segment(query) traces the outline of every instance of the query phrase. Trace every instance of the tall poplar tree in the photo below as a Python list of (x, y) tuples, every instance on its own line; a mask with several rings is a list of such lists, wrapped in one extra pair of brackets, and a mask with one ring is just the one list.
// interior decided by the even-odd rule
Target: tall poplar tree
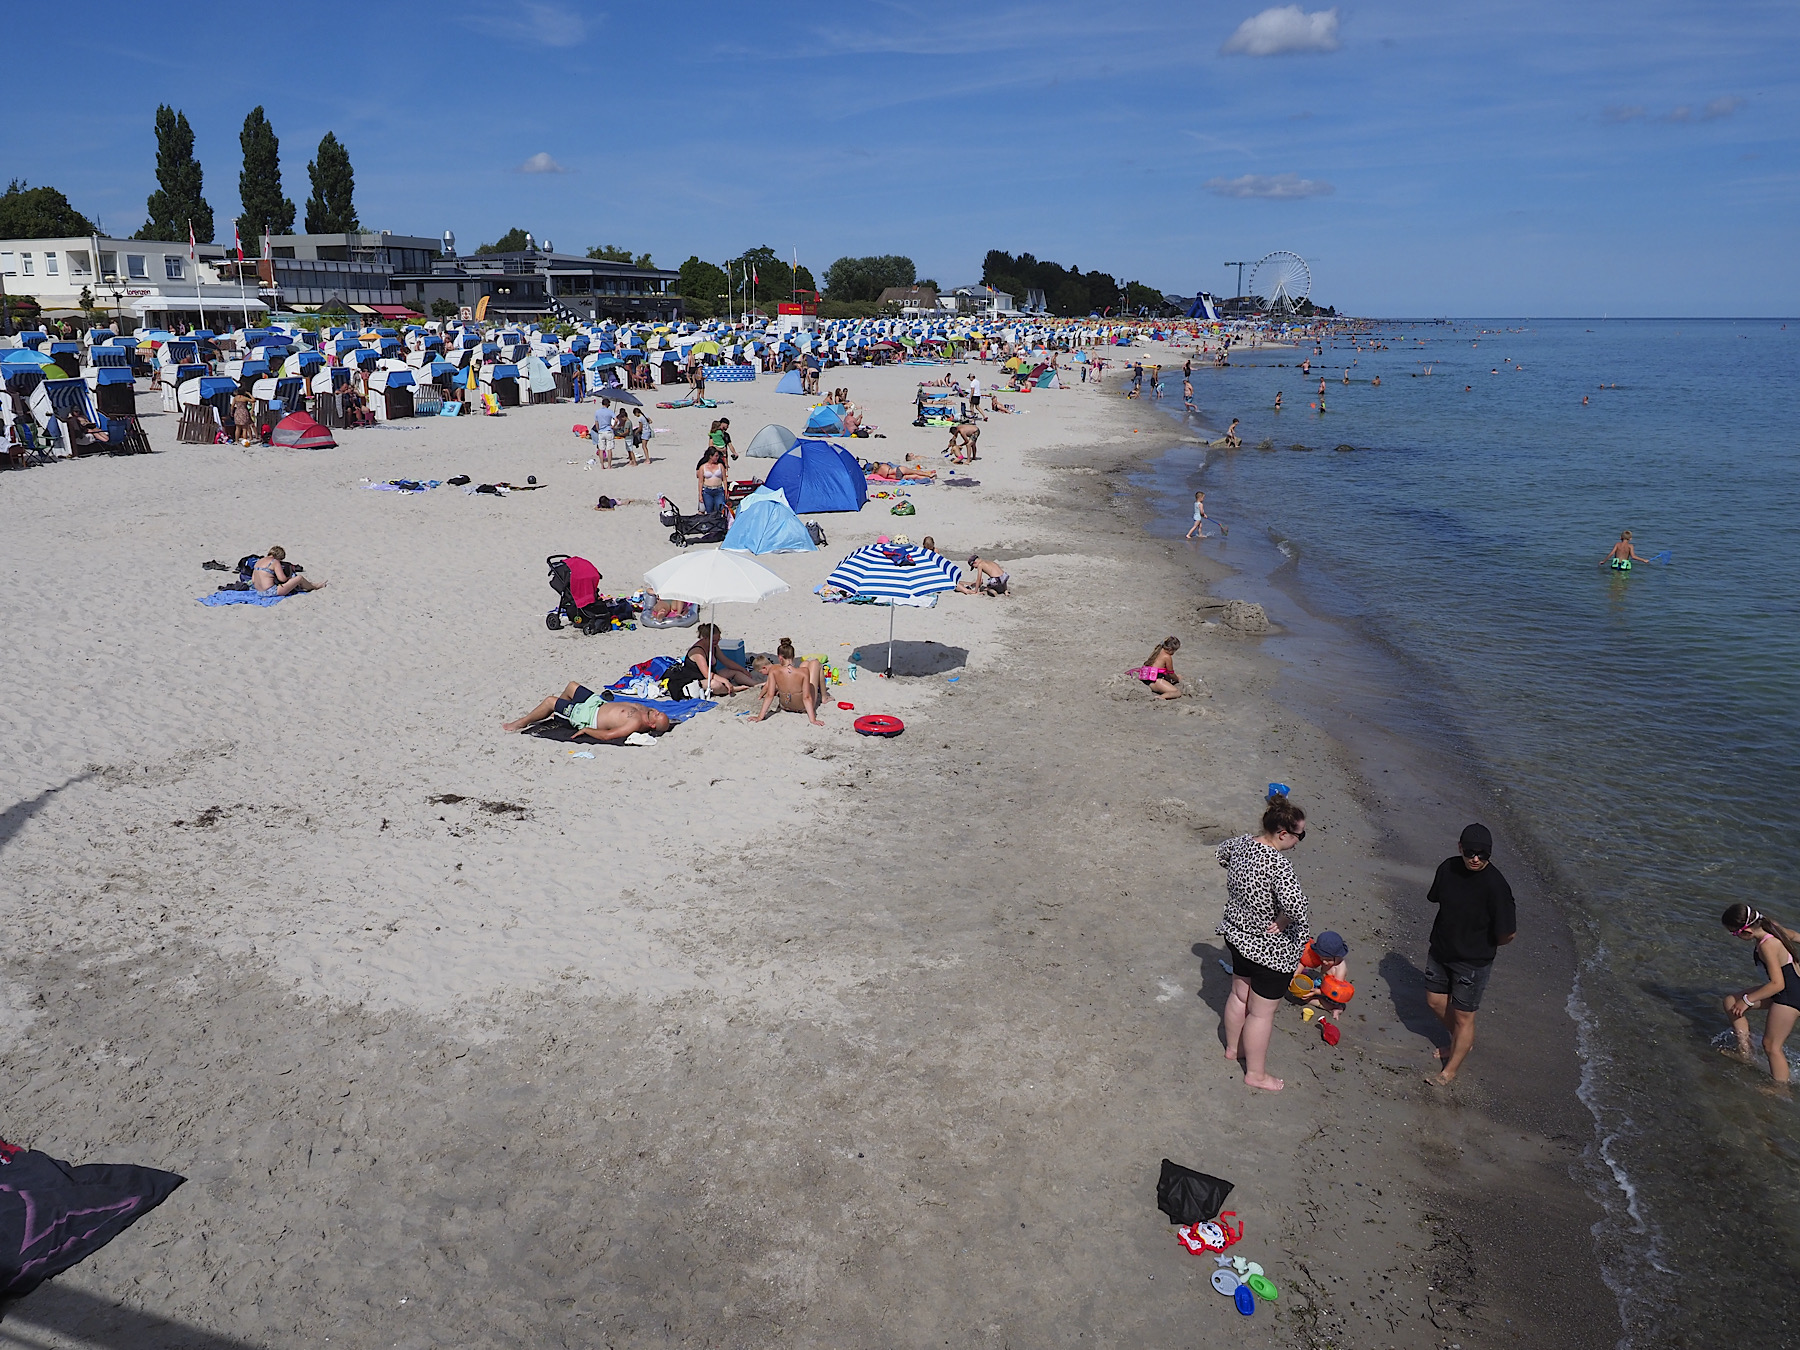
[(313, 191), (306, 204), (305, 224), (307, 233), (351, 233), (360, 229), (353, 201), (354, 175), (347, 151), (332, 132), (327, 132), (320, 142), (316, 159), (307, 166)]
[(243, 160), (239, 186), (242, 215), (237, 218), (237, 227), (247, 255), (259, 256), (264, 229), (271, 234), (291, 234), (296, 212), (294, 203), (282, 195), (278, 140), (260, 104), (246, 116), (240, 136)]
[(194, 156), (194, 134), (184, 114), (160, 104), (154, 121), (157, 140), (157, 176), (159, 188), (147, 198), (148, 220), (135, 237), (148, 240), (186, 240), (190, 223), (197, 242), (212, 242), (214, 235), (213, 210), (202, 197), (203, 169)]

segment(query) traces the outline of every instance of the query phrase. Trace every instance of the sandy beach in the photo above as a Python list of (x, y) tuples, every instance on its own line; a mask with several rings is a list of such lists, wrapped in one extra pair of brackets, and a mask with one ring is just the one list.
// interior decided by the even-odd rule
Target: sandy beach
[[(1004, 561), (1013, 591), (898, 614), (897, 677), (843, 683), (821, 729), (789, 714), (752, 725), (743, 694), (647, 746), (569, 747), (497, 729), (573, 679), (598, 687), (651, 655), (681, 655), (692, 631), (547, 632), (546, 554), (588, 556), (621, 595), (675, 551), (655, 514), (659, 494), (690, 511), (708, 412), (656, 410), (655, 464), (600, 472), (570, 428), (592, 405), (387, 423), (320, 452), (176, 445), (174, 416), (145, 416), (156, 454), (7, 473), (0, 839), (9, 943), (0, 994), (6, 1137), (78, 1161), (141, 1161), (191, 1178), (154, 1216), (7, 1315), (22, 1344), (65, 1347), (1187, 1344), (1219, 1333), (1281, 1346), (1613, 1345), (1619, 1325), (1587, 1235), (1599, 1212), (1570, 1174), (1593, 1129), (1576, 1099), (1567, 926), (1520, 874), (1521, 940), (1504, 957), (1466, 1079), (1447, 1095), (1423, 1085), (1434, 1042), (1420, 990), (1430, 873), (1481, 804), (1341, 708), (1296, 708), (1256, 636), (1220, 622), (1218, 551), (1151, 536), (1134, 470), (1182, 435), (1154, 408), (1125, 402), (1116, 366), (1103, 386), (1032, 392), (984, 424), (975, 487), (908, 488), (917, 515), (823, 515), (829, 547), (763, 559), (792, 589), (755, 607), (720, 607), (726, 638), (877, 662), (886, 611), (821, 603), (812, 590), (846, 551), (893, 531)], [(1318, 925), (1346, 935), (1359, 990), (1336, 1048), (1283, 1008), (1269, 1060), (1287, 1090), (1252, 1094), (1220, 1050), (1222, 877), (1211, 846), (1254, 825), (1266, 783), (1289, 782), (1312, 827), (1295, 861)], [(1208, 1284), (1214, 1263), (1181, 1250), (1153, 1195), (1162, 1157), (1230, 1179), (1244, 1243), (1282, 1290), (1247, 1323)], [(886, 436), (851, 443), (861, 457), (939, 456), (945, 433), (909, 425), (919, 367), (833, 371)], [(199, 565), (278, 544), (330, 588), (265, 609), (197, 605), (221, 578)], [(800, 428), (807, 404), (764, 378), (715, 389), (740, 447), (769, 420)], [(1195, 697), (1160, 704), (1123, 673), (1172, 632)], [(509, 497), (367, 491), (367, 481), (458, 476), (544, 485)], [(850, 720), (877, 711), (906, 719), (899, 739), (860, 738)]]

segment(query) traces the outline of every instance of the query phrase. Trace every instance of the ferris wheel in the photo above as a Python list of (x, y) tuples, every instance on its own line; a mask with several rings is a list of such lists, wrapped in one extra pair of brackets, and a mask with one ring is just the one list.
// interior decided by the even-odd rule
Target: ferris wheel
[(1268, 253), (1255, 264), (1250, 285), (1250, 294), (1261, 297), (1267, 312), (1281, 313), (1293, 310), (1299, 302), (1309, 297), (1311, 281), (1310, 270), (1305, 260), (1297, 254), (1284, 249)]

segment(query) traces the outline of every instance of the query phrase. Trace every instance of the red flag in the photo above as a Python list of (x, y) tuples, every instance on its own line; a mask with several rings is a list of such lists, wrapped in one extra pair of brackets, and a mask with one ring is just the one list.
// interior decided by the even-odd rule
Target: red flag
[(753, 275), (752, 277), (753, 285), (757, 285), (761, 282), (759, 276), (753, 266)]
[(189, 257), (190, 261), (196, 260), (196, 240), (192, 223), (190, 220), (189, 225), (190, 240)]
[(244, 253), (238, 228), (234, 222), (234, 243), (237, 255), (237, 259), (240, 264), (244, 261)]

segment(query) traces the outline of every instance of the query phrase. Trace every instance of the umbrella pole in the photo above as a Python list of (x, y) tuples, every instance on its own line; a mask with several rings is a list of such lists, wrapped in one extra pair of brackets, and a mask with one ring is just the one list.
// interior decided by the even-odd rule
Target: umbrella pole
[(892, 660), (894, 637), (894, 606), (890, 601), (890, 632), (888, 657), (886, 673), (886, 677), (891, 679), (893, 675)]

